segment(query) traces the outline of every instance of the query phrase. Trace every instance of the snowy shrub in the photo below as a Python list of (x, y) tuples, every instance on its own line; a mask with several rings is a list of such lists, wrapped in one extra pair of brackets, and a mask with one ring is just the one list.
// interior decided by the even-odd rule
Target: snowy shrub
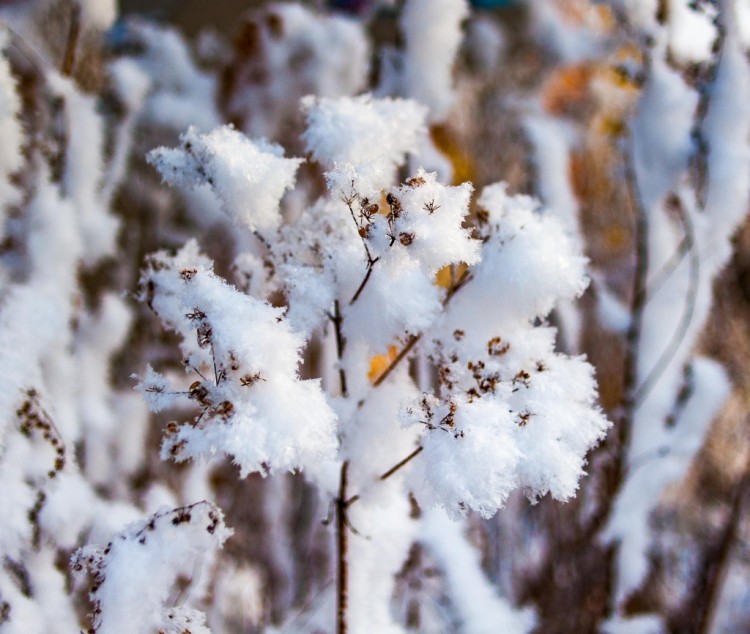
[(726, 290), (746, 279), (744, 223), (750, 194), (750, 12), (743, 2), (534, 0), (480, 14), (465, 0), (329, 2), (350, 15), (272, 1), (236, 21), (233, 41), (205, 30), (195, 44), (173, 28), (117, 15), (116, 2), (41, 0), (0, 6), (0, 495), (6, 504), (0, 531), (0, 633), (403, 632), (740, 631), (750, 620), (745, 591), (747, 528), (741, 520), (750, 479), (745, 421), (749, 407), (744, 301)]
[[(593, 371), (586, 361), (554, 352), (554, 331), (541, 323), (560, 299), (575, 299), (586, 288), (585, 261), (562, 233), (558, 222), (529, 198), (507, 196), (502, 185), (489, 186), (479, 200), (479, 220), (473, 229), (467, 224), (472, 185), (446, 186), (421, 168), (399, 185), (392, 184), (395, 173), (424, 133), (424, 111), (415, 102), (368, 97), (304, 101), (308, 127), (303, 136), (312, 157), (324, 165), (329, 194), (278, 230), (281, 187), (268, 206), (276, 180), (295, 170), (297, 162), (258, 149), (237, 131), (219, 130), (202, 136), (189, 133), (180, 150), (156, 149), (149, 157), (167, 182), (189, 188), (206, 181), (240, 230), (264, 230), (258, 242), (289, 302), (289, 323), (280, 309), (245, 294), (217, 278), (193, 241), (174, 256), (152, 255), (140, 280), (140, 297), (180, 339), (184, 367), (199, 378), (181, 392), (168, 386), (165, 378), (150, 368), (138, 388), (157, 412), (179, 398), (195, 400), (202, 410), (189, 425), (168, 425), (161, 455), (179, 460), (222, 452), (232, 456), (242, 472), (302, 469), (324, 492), (337, 493), (339, 522), (348, 530), (348, 507), (356, 500), (363, 512), (380, 497), (375, 481), (381, 472), (392, 474), (413, 457), (405, 483), (391, 487), (390, 496), (411, 492), (422, 507), (440, 506), (456, 517), (472, 509), (489, 518), (502, 508), (511, 492), (521, 488), (533, 501), (548, 493), (563, 501), (575, 495), (588, 452), (602, 438), (609, 424), (597, 406)], [(328, 380), (328, 402), (316, 383), (297, 379), (301, 334), (335, 340), (338, 382)], [(439, 384), (420, 396), (414, 380), (397, 366), (412, 352), (436, 368)], [(366, 598), (354, 584), (349, 590), (354, 628), (394, 626), (387, 611), (359, 613), (356, 604)], [(382, 372), (368, 378), (369, 360), (390, 347), (398, 351)], [(339, 552), (340, 566), (357, 567), (356, 550)], [(444, 288), (434, 282), (439, 271), (453, 271), (453, 279)], [(388, 398), (390, 421), (379, 408), (367, 405)], [(403, 530), (400, 557), (408, 551), (411, 531)], [(322, 367), (323, 378), (337, 374)], [(340, 484), (330, 476), (340, 471)]]

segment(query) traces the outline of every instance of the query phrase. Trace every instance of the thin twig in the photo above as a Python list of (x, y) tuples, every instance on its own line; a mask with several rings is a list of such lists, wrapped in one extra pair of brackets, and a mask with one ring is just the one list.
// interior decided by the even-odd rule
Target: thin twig
[(627, 351), (625, 360), (624, 383), (624, 411), (618, 435), (621, 440), (620, 450), (624, 451), (634, 412), (635, 394), (637, 384), (638, 356), (646, 299), (645, 289), (647, 285), (649, 253), (648, 235), (649, 229), (647, 212), (643, 209), (634, 168), (632, 153), (625, 162), (626, 178), (631, 191), (630, 196), (636, 215), (635, 241), (636, 251), (636, 269), (634, 274), (631, 307), (631, 320), (626, 336)]
[(462, 275), (460, 279), (454, 284), (451, 287), (448, 291), (442, 303), (443, 307), (447, 306), (455, 294), (468, 283), (473, 279), (473, 276), (467, 269)]
[[(421, 334), (411, 335), (402, 349), (396, 357), (373, 383), (374, 387), (380, 386), (391, 373), (407, 355), (421, 338)], [(445, 308), (458, 291), (474, 278), (467, 270), (455, 285), (452, 286), (447, 293), (442, 303)]]
[(348, 596), (348, 529), (347, 506), (346, 502), (349, 461), (344, 461), (341, 468), (339, 493), (336, 503), (337, 556), (337, 634), (346, 634), (348, 627), (347, 618)]
[(374, 264), (381, 258), (379, 256), (373, 260), (369, 261), (366, 273), (363, 279), (355, 293), (349, 303), (351, 306), (355, 303), (364, 289), (366, 285), (370, 278), (373, 268)]
[(682, 316), (678, 329), (674, 333), (668, 345), (644, 380), (638, 387), (633, 396), (633, 406), (635, 412), (639, 408), (661, 377), (678, 351), (688, 332), (694, 312), (698, 291), (700, 262), (698, 253), (694, 246), (694, 227), (687, 213), (683, 210), (681, 216), (688, 241), (690, 246), (689, 275), (689, 284)]
[(390, 374), (406, 356), (420, 339), (422, 334), (411, 335), (406, 344), (395, 358), (373, 383), (374, 387), (380, 386)]
[(423, 451), (423, 447), (419, 446), (410, 454), (401, 461), (382, 474), (379, 479), (383, 481), (387, 479), (404, 466), (416, 456)]
[[(423, 451), (423, 447), (419, 446), (411, 453), (395, 465), (379, 476), (378, 481), (385, 481), (407, 464)], [(353, 496), (346, 500), (345, 505), (347, 508), (361, 499), (361, 493)]]
[(345, 344), (341, 328), (342, 322), (342, 317), (340, 311), (339, 301), (335, 299), (334, 306), (334, 315), (329, 317), (332, 321), (334, 325), (338, 361), (339, 365), (339, 374), (341, 394), (344, 398), (348, 396), (347, 380), (344, 368), (341, 366)]
[(692, 247), (692, 243), (689, 238), (685, 236), (675, 251), (659, 270), (654, 274), (648, 288), (644, 288), (645, 300), (647, 301), (653, 297), (664, 282), (669, 279)]

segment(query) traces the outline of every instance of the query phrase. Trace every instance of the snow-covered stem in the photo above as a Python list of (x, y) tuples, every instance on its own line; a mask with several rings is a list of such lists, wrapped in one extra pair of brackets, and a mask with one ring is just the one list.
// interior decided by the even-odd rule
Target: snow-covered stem
[[(693, 318), (698, 292), (700, 265), (699, 255), (695, 247), (695, 232), (692, 221), (683, 209), (679, 209), (679, 216), (684, 229), (685, 236), (678, 249), (689, 257), (689, 285), (687, 290), (683, 312), (677, 327), (663, 352), (649, 372), (640, 382), (632, 394), (633, 407), (635, 411), (655, 386), (677, 352), (687, 333)], [(644, 289), (640, 292), (647, 298), (653, 290)], [(642, 305), (639, 310), (641, 314), (638, 320), (642, 320)]]

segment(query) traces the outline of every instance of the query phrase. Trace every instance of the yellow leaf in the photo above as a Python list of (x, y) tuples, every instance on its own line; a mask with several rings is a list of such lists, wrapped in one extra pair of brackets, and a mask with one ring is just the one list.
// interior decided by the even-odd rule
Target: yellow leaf
[(373, 384), (379, 377), (396, 358), (399, 352), (397, 347), (393, 345), (390, 345), (387, 354), (376, 355), (370, 359), (370, 368), (368, 374), (368, 378)]
[(435, 278), (435, 284), (445, 289), (449, 289), (459, 280), (463, 277), (468, 268), (465, 263), (462, 262), (457, 265), (447, 265), (438, 271)]

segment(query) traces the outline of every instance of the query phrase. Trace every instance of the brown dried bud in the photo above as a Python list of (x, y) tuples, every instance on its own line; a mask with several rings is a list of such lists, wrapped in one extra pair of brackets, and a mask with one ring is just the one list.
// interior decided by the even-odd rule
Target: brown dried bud
[(497, 336), (489, 340), (487, 346), (488, 354), (492, 356), (500, 356), (506, 354), (510, 348), (510, 344), (506, 342), (503, 342), (501, 337)]
[(401, 244), (405, 246), (409, 246), (413, 242), (414, 238), (414, 234), (410, 233), (401, 233), (399, 237)]

